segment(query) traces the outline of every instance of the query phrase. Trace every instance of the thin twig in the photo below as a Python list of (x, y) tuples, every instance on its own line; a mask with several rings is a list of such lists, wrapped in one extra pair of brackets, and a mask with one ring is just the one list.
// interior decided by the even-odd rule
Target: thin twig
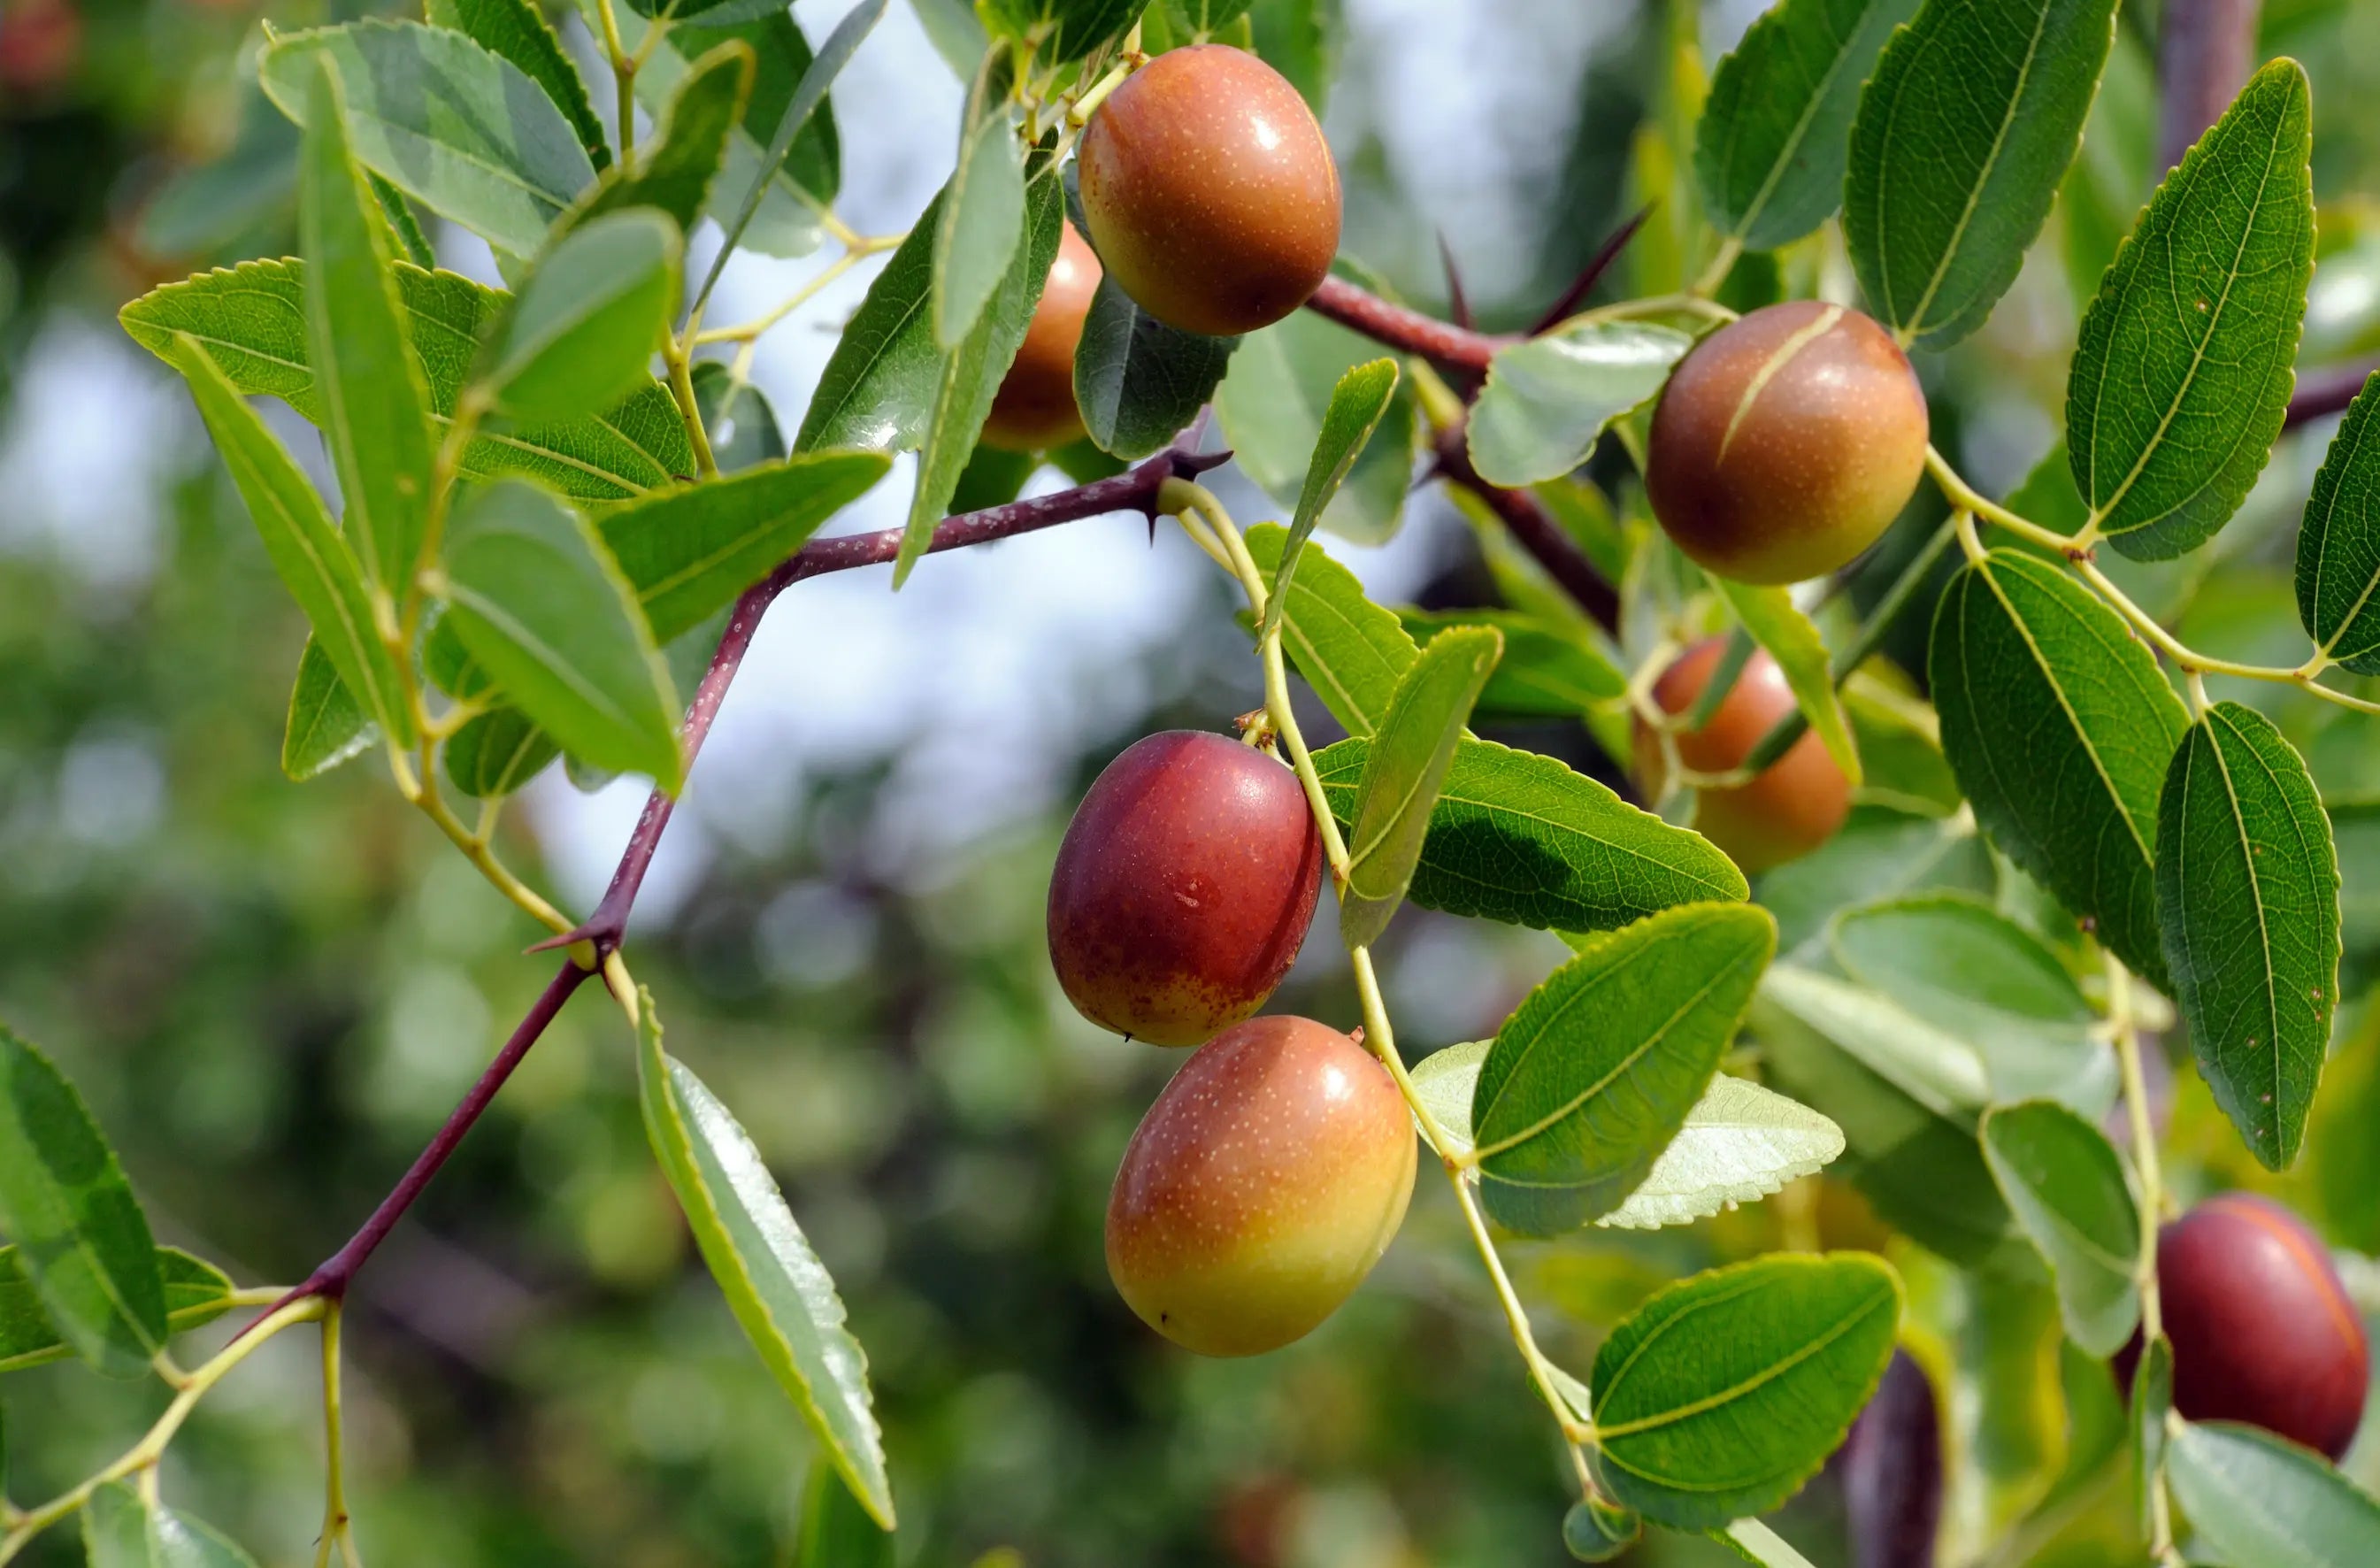
[(1437, 437), (1435, 467), (1439, 475), (1479, 496), (1518, 541), (1604, 631), (1618, 635), (1619, 595), (1534, 493), (1495, 486), (1481, 478), (1471, 462), (1464, 426), (1458, 423), (1441, 427)]

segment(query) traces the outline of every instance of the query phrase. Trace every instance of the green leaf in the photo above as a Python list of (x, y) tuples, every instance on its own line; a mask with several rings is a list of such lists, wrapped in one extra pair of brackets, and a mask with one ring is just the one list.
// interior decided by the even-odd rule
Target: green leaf
[[(725, 259), (739, 248), (782, 257), (802, 257), (816, 249), (823, 233), (819, 214), (833, 201), (840, 186), (840, 141), (826, 89), (883, 6), (883, 0), (861, 0), (816, 56), (786, 8), (731, 24), (722, 16), (673, 25), (649, 51), (644, 48), (652, 24), (625, 8), (614, 13), (624, 45), (631, 54), (645, 51), (635, 82), (638, 99), (652, 115), (662, 113), (696, 63), (729, 42), (740, 42), (754, 51), (757, 66), (753, 88), (726, 145), (722, 166), (709, 193), (706, 213), (732, 234), (695, 298), (704, 299)], [(579, 0), (579, 10), (592, 30), (601, 38), (601, 0)], [(783, 146), (775, 140), (788, 115), (795, 115), (795, 127)]]
[(259, 81), (283, 112), (302, 125), (307, 86), (318, 59), (334, 65), (345, 91), (349, 134), (356, 159), (412, 198), (487, 239), (497, 250), (526, 258), (538, 251), (548, 227), (595, 178), (595, 168), (577, 132), (545, 91), (516, 65), (458, 32), (415, 23), (371, 20), (276, 36), (259, 63)]
[(961, 346), (944, 358), (920, 447), (917, 482), (893, 571), (893, 586), (897, 590), (929, 546), (976, 446), (996, 395), (1020, 348), (1057, 254), (1064, 216), (1062, 192), (1056, 178), (1042, 178), (1027, 193), (1022, 232), (999, 288)]
[(83, 1511), (82, 1530), (89, 1568), (255, 1568), (254, 1561), (246, 1551), (205, 1525), (161, 1506), (152, 1507), (129, 1483), (116, 1479), (95, 1489)]
[(366, 170), (362, 176), (378, 211), (378, 216), (384, 218), (390, 239), (403, 259), (419, 267), (434, 267), (434, 251), (403, 194), (378, 176)]
[(1474, 704), (1501, 653), (1501, 637), (1492, 626), (1451, 630), (1432, 640), (1398, 682), (1360, 776), (1352, 830), (1347, 833), (1348, 870), (1341, 892), (1342, 936), (1351, 949), (1366, 948), (1378, 939), (1404, 898), (1422, 853), (1433, 809)]
[[(1671, 906), (1707, 900), (1742, 900), (1749, 892), (1739, 869), (1706, 840), (1639, 809), (1556, 759), (1481, 740), (1460, 742), (1438, 797), (1407, 896), (1415, 904), (1443, 912), (1561, 931), (1590, 931), (1621, 927)], [(1354, 738), (1325, 748), (1314, 758), (1325, 794), (1343, 831), (1350, 830), (1371, 742)]]
[(668, 643), (707, 620), (798, 549), (819, 528), (876, 483), (891, 465), (884, 454), (830, 450), (811, 453), (664, 494), (608, 513), (598, 525), (601, 540), (633, 587), (657, 642)]
[[(1282, 508), (1298, 505), (1339, 381), (1346, 371), (1377, 357), (1377, 345), (1310, 311), (1302, 310), (1243, 337), (1211, 401), (1238, 468)], [(1374, 437), (1361, 448), (1339, 490), (1320, 510), (1319, 527), (1360, 543), (1381, 543), (1396, 532), (1413, 480), (1416, 431), (1411, 398), (1399, 395), (1389, 402)]]
[(1053, 63), (1081, 59), (1119, 38), (1141, 14), (1147, 0), (987, 0), (981, 9), (987, 19), (1014, 38), (1034, 34)]
[(0, 1026), (0, 1230), (15, 1242), (15, 1262), (30, 1279), (52, 1324), (84, 1360), (109, 1376), (140, 1376), (166, 1338), (166, 1303), (148, 1223), (114, 1153), (69, 1083), (38, 1049)]
[(1695, 137), (1694, 167), (1703, 201), (1716, 229), (1752, 249), (1769, 249), (1804, 236), (1834, 213), (1841, 201), (1851, 124), (1861, 89), (1888, 35), (1917, 10), (1917, 0), (1785, 0), (1757, 18), (1715, 70)]
[(1444, 630), (1466, 625), (1496, 627), (1505, 638), (1505, 652), (1474, 710), (1479, 715), (1572, 717), (1619, 705), (1626, 696), (1627, 675), (1610, 653), (1584, 628), (1517, 612), (1470, 609), (1440, 613), (1402, 610), (1398, 618), (1415, 641), (1425, 641)]
[(796, 452), (824, 447), (854, 447), (894, 453), (916, 448), (924, 435), (941, 381), (943, 358), (934, 341), (929, 310), (934, 244), (947, 191), (930, 201), (868, 291), (859, 309), (845, 326), (813, 394), (795, 444)]
[(1883, 993), (1795, 964), (1772, 966), (1763, 984), (1763, 998), (1779, 1004), (1933, 1114), (1971, 1125), (1993, 1095), (1981, 1056), (1933, 1015), (1914, 1014)]
[(2326, 453), (2303, 513), (2297, 550), (2295, 581), (2301, 623), (2323, 654), (2362, 675), (2380, 673), (2380, 373), (2375, 373), (2357, 395)]
[(325, 439), (338, 479), (344, 508), (342, 529), (367, 577), (400, 602), (411, 593), (434, 486), (427, 394), (406, 338), (379, 213), (349, 158), (337, 78), (326, 63), (307, 82), (309, 126), (299, 164), (300, 241), (314, 286), (306, 294), (309, 359), (318, 371)]
[(2116, 0), (1932, 0), (1886, 43), (1851, 128), (1843, 230), (1856, 273), (1873, 310), (1906, 343), (1943, 347), (1977, 327), (2012, 282), (2075, 153), (2115, 31)]
[(1026, 199), (1024, 164), (1017, 130), (1002, 106), (982, 117), (966, 138), (942, 202), (934, 238), (933, 314), (935, 341), (946, 353), (962, 347), (1006, 277), (1023, 237)]
[(1597, 322), (1524, 340), (1495, 354), (1468, 421), (1467, 447), (1475, 470), (1492, 483), (1515, 488), (1559, 478), (1583, 464), (1608, 424), (1658, 394), (1671, 368), (1692, 345), (1690, 336), (1668, 327), (1639, 322)]
[(1814, 1568), (1809, 1560), (1758, 1519), (1747, 1518), (1734, 1521), (1718, 1533), (1720, 1538), (1746, 1560), (1765, 1568)]
[(379, 632), (358, 565), (304, 475), (196, 340), (178, 334), (174, 358), (254, 520), (275, 569), (306, 614), (341, 681), (399, 746), (411, 746), (415, 733), (393, 657)]
[(555, 742), (517, 710), (499, 707), (469, 719), (444, 745), (443, 761), (447, 777), (458, 792), (467, 796), (483, 799), (502, 797), (520, 789), (553, 760), (560, 751)]
[(1645, 1229), (1692, 1222), (1777, 1193), (1789, 1182), (1819, 1171), (1841, 1154), (1846, 1143), (1840, 1128), (1818, 1112), (1757, 1084), (1721, 1074), (1715, 1076), (1674, 1138), (1657, 1158), (1645, 1178), (1618, 1208), (1596, 1221), (1602, 1227)]
[(601, 411), (650, 378), (649, 366), (677, 304), (683, 244), (678, 229), (662, 213), (641, 207), (609, 213), (576, 227), (541, 258), (510, 307), (495, 322), (471, 393), (511, 419), (530, 424), (557, 422)]
[(679, 706), (632, 587), (589, 525), (549, 493), (507, 480), (472, 497), (451, 523), (445, 551), (447, 613), (464, 645), (515, 705), (574, 755), (600, 767), (650, 775), (665, 793), (675, 794), (683, 773), (676, 733)]
[[(713, 208), (726, 233), (697, 297), (698, 306), (708, 298), (730, 256), (744, 243), (774, 255), (787, 252), (767, 231), (783, 226), (783, 219), (770, 220), (765, 211), (771, 202), (784, 204), (789, 195), (819, 207), (831, 202), (840, 184), (839, 146), (827, 94), (834, 79), (885, 11), (886, 0), (860, 0), (847, 11), (814, 58), (791, 18), (783, 12), (726, 32), (745, 39), (755, 50), (759, 65), (759, 83), (744, 121), (749, 131), (773, 123), (771, 136), (747, 177), (738, 168), (740, 145), (731, 141), (728, 157), (730, 179), (724, 190), (744, 189), (731, 219), (717, 206)], [(817, 224), (804, 213), (797, 245), (804, 251), (814, 247)], [(674, 30), (672, 36), (681, 49), (706, 36), (699, 30)], [(762, 220), (761, 237), (754, 238), (755, 219)], [(805, 175), (796, 173), (796, 165), (811, 165)]]
[(1831, 930), (1833, 952), (1848, 975), (1970, 1048), (1982, 1064), (1994, 1100), (2053, 1098), (2087, 1115), (2101, 1115), (2112, 1105), (2116, 1088), (2113, 1056), (2096, 1034), (2097, 1014), (2058, 956), (2042, 940), (1970, 893), (1939, 892), (1875, 903), (1841, 913)]
[(1259, 636), (1270, 635), (1282, 620), (1298, 559), (1325, 509), (1349, 474), (1395, 396), (1400, 376), (1396, 361), (1382, 357), (1350, 369), (1337, 382), (1315, 445), (1280, 564), (1274, 575)]
[(2307, 79), (2294, 61), (2267, 65), (2157, 189), (2083, 317), (2070, 374), (2067, 408), (2069, 455), (2075, 479), (2097, 528), (2121, 553), (2142, 560), (2169, 559), (2195, 549), (2223, 527), (2246, 495), (2285, 419), (2313, 260), (2314, 224), (2310, 177), (2311, 109)]
[[(62, 1360), (74, 1354), (43, 1309), (40, 1290), (25, 1271), (18, 1247), (0, 1246), (0, 1374)], [(153, 1257), (163, 1292), (167, 1334), (179, 1333), (213, 1320), (228, 1309), (231, 1282), (217, 1268), (176, 1248), (158, 1246)]]
[(1589, 942), (1525, 1000), (1500, 1031), (1480, 1072), (1472, 1112), (1484, 1203), (1499, 1222), (1524, 1234), (1549, 1235), (1612, 1212), (1638, 1186), (1703, 1096), (1774, 951), (1775, 925), (1765, 910), (1745, 904), (1704, 904), (1671, 908)]
[[(171, 364), (176, 332), (197, 339), (240, 394), (276, 395), (318, 427), (324, 423), (322, 401), (309, 355), (302, 264), (295, 261), (251, 261), (161, 287), (123, 308), (121, 322), (136, 340)], [(629, 498), (693, 473), (695, 463), (681, 418), (667, 391), (650, 380), (601, 416), (529, 429), (483, 432), (466, 446), (459, 466), (463, 477), (482, 481), (507, 475), (528, 476), (578, 500), (601, 503)], [(452, 273), (428, 272), (399, 261), (395, 272), (412, 353), (422, 367), (432, 419), (442, 433), (450, 423), (487, 322), (501, 311), (509, 297)]]
[(894, 1568), (894, 1536), (880, 1527), (830, 1464), (812, 1464), (806, 1481), (792, 1568)]
[[(1368, 737), (1379, 727), (1400, 678), (1419, 655), (1418, 645), (1393, 614), (1369, 601), (1354, 576), (1311, 541), (1300, 552), (1301, 566), (1283, 596), (1282, 646), (1297, 669), (1339, 723), (1356, 737)], [(1277, 576), (1288, 534), (1281, 525), (1269, 523), (1247, 529), (1245, 541), (1260, 572)]]
[(1791, 1496), (1837, 1446), (1875, 1388), (1892, 1352), (1901, 1308), (1900, 1279), (1881, 1258), (1840, 1252), (1821, 1257), (1778, 1256), (1695, 1275), (1661, 1292), (1619, 1325), (1598, 1351), (1591, 1379), (1599, 1442), (1590, 1458), (1609, 1496), (1659, 1522), (1681, 1529), (1713, 1529), (1774, 1508)]
[(1425, 1057), (1411, 1069), (1410, 1078), (1419, 1100), (1461, 1152), (1471, 1148), (1473, 1141), (1471, 1116), (1473, 1100), (1479, 1070), (1494, 1041), (1479, 1040), (1448, 1046)]
[(1325, 110), (1327, 91), (1335, 76), (1346, 32), (1342, 0), (1269, 0), (1248, 13), (1257, 54), (1293, 83), (1318, 117)]
[(693, 63), (662, 114), (657, 134), (640, 152), (632, 170), (625, 166), (609, 171), (562, 217), (557, 233), (564, 234), (596, 217), (640, 205), (664, 212), (683, 233), (692, 233), (702, 216), (727, 146), (749, 99), (755, 77), (755, 58), (749, 43), (732, 38)]
[(1788, 589), (1750, 586), (1714, 575), (1709, 578), (1720, 590), (1739, 622), (1777, 663), (1802, 712), (1833, 760), (1854, 788), (1863, 782), (1861, 764), (1849, 723), (1837, 692), (1828, 650), (1815, 625), (1794, 603)]
[(1146, 457), (1169, 444), (1214, 395), (1240, 338), (1210, 338), (1177, 329), (1141, 310), (1111, 276), (1102, 278), (1086, 318), (1076, 349), (1074, 380), (1076, 399), (1090, 438), (1103, 450), (1126, 460)]
[(290, 701), (281, 759), (285, 776), (302, 783), (364, 751), (378, 741), (377, 726), (357, 703), (319, 643), (310, 637), (303, 651)]
[(2131, 1424), (2128, 1436), (2133, 1452), (2138, 1508), (2136, 1515), (2143, 1537), (2154, 1529), (2155, 1492), (2163, 1480), (2173, 1395), (2173, 1361), (2170, 1341), (2162, 1332), (2148, 1338), (2135, 1368), (2130, 1391)]
[[(2002, 1265), (2016, 1244), (2011, 1217), (1985, 1163), (1974, 1132), (1972, 1104), (1945, 1113), (1901, 1087), (1871, 1060), (1904, 1076), (1920, 1068), (1916, 1042), (1929, 1039), (1924, 1025), (1879, 996), (1779, 963), (1772, 966), (1750, 1015), (1772, 1082), (1841, 1126), (1848, 1149), (1834, 1169), (1852, 1181), (1891, 1227), (1961, 1267), (1989, 1269)], [(1960, 1045), (1934, 1033), (1929, 1039), (1955, 1068)], [(1963, 1076), (1975, 1091), (1982, 1088), (1979, 1067)]]
[(2159, 914), (2175, 998), (2202, 1074), (2251, 1149), (2271, 1170), (2286, 1169), (2298, 1153), (2328, 1046), (2341, 954), (2340, 879), (2329, 821), (2303, 761), (2269, 719), (2228, 700), (2211, 707), (2191, 728), (2171, 760), (2160, 802), (2155, 873)]
[(723, 363), (707, 359), (694, 368), (690, 380), (713, 447), (714, 458), (722, 473), (735, 474), (765, 463), (783, 460), (787, 454), (786, 444), (772, 407), (763, 394), (747, 383), (737, 381)]
[(602, 126), (595, 115), (585, 82), (540, 8), (529, 0), (426, 0), (426, 18), (432, 26), (460, 31), (514, 65), (545, 91), (573, 128), (596, 170), (605, 170), (613, 162)]
[(639, 1097), (648, 1136), (710, 1270), (764, 1363), (802, 1413), (834, 1469), (880, 1526), (893, 1528), (893, 1507), (862, 1347), (844, 1326), (846, 1313), (831, 1279), (803, 1234), (757, 1149), (729, 1112), (686, 1065), (666, 1054), (650, 992), (640, 993)]
[(2380, 1560), (2380, 1505), (2316, 1455), (2253, 1428), (2228, 1423), (2188, 1423), (2172, 1438), (2166, 1464), (2172, 1493), (2196, 1531), (2193, 1548), (2229, 1568), (2360, 1568)]
[(1986, 1163), (2017, 1221), (2052, 1270), (2067, 1335), (2095, 1358), (2111, 1357), (2131, 1339), (2140, 1321), (2140, 1304), (2135, 1277), (2143, 1252), (2137, 1200), (2120, 1157), (2098, 1128), (2056, 1100), (2034, 1100), (1991, 1108), (1981, 1124), (1981, 1140)]
[(2098, 939), (2160, 990), (2168, 986), (2153, 876), (2160, 783), (2189, 719), (2148, 650), (2112, 611), (2049, 563), (2002, 550), (1963, 568), (1943, 592), (1933, 630), (1928, 668), (1947, 758), (1992, 842), (2075, 913), (2094, 919)]

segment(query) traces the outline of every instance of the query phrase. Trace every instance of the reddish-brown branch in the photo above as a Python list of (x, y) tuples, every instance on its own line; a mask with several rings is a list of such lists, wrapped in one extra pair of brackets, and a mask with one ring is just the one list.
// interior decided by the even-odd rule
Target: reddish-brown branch
[[(361, 1267), (420, 1196), (542, 1033), (591, 972), (574, 960), (565, 963), (494, 1058), (393, 1189), (352, 1237), (274, 1307), (309, 1296), (341, 1297)], [(1127, 510), (1155, 517), (1157, 492), (1169, 478), (1191, 479), (1229, 460), (1230, 453), (1197, 454), (1185, 438), (1123, 473), (1062, 492), (949, 518), (940, 524), (928, 548), (930, 553), (980, 544), (1070, 521)], [(895, 560), (903, 529), (813, 541), (739, 598), (681, 728), (681, 740), (689, 771), (768, 607), (788, 586), (808, 577)], [(656, 790), (650, 797), (595, 915), (576, 931), (540, 947), (590, 942), (599, 956), (618, 946), (631, 907), (672, 813), (671, 798)]]
[(2220, 115), (2249, 79), (2255, 62), (2255, 38), (2262, 0), (2166, 0), (2159, 40), (2160, 141), (2161, 166), (2169, 169)]
[(1444, 368), (1472, 376), (1483, 375), (1494, 355), (1518, 339), (1478, 333), (1388, 301), (1351, 282), (1329, 275), (1306, 302), (1307, 309), (1384, 345), (1426, 358)]
[(1439, 475), (1475, 493), (1497, 516), (1515, 539), (1595, 622), (1616, 636), (1620, 604), (1615, 591), (1539, 499), (1529, 492), (1501, 488), (1483, 480), (1470, 462), (1464, 427), (1459, 424), (1443, 428), (1437, 436), (1435, 466)]

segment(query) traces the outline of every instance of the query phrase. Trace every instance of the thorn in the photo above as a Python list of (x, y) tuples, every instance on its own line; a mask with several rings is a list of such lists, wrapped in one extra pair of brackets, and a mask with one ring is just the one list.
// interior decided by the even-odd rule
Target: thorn
[(1564, 292), (1530, 330), (1529, 335), (1540, 334), (1565, 320), (1600, 280), (1654, 210), (1656, 203), (1647, 202), (1608, 237)]
[(1475, 329), (1475, 322), (1465, 294), (1454, 256), (1444, 232), (1441, 228), (1436, 235), (1447, 282), (1451, 317), (1455, 324), (1468, 330)]

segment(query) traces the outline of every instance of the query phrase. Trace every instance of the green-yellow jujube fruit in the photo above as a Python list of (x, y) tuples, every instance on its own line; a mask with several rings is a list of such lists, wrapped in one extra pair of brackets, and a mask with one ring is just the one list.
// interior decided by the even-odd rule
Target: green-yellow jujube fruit
[(1338, 249), (1342, 197), (1331, 154), (1315, 116), (1292, 84), (1256, 56), (1227, 45), (1207, 44), (1161, 54), (1119, 86), (1092, 115), (1078, 146), (1079, 188), (1090, 237), (1109, 277), (1148, 314), (1184, 331), (1220, 337), (1247, 333), (1280, 320), (1302, 305), (1324, 278)]
[(1184, 1348), (1218, 1357), (1256, 1355), (1291, 1343), (1327, 1319), (1363, 1281), (1393, 1237), (1406, 1209), (1415, 1176), (1416, 1135), (1407, 1108), (1385, 1068), (1350, 1037), (1307, 1018), (1270, 1015), (1233, 1026), (1196, 1051), (1160, 1094), (1128, 1145), (1110, 1198), (1105, 1253), (1116, 1288), (1143, 1321)]
[(1922, 388), (1900, 346), (1873, 319), (1841, 306), (1801, 299), (1759, 309), (1701, 340), (1675, 368), (1656, 407), (1647, 449), (1645, 482), (1656, 517), (1679, 548), (1706, 569), (1738, 581), (1767, 586), (1797, 582), (1836, 571), (1870, 547), (1907, 503), (1923, 471), (1930, 432)]

